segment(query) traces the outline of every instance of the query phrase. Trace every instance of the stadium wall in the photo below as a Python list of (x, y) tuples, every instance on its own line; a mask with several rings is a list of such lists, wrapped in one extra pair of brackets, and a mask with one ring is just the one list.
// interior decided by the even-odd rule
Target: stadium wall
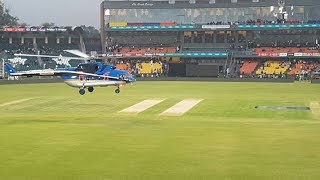
[[(186, 81), (190, 81), (211, 82), (261, 82), (280, 83), (293, 83), (295, 79), (267, 79), (247, 78), (215, 78), (195, 77), (169, 77), (149, 78), (146, 77), (142, 78), (137, 78), (137, 81)], [(21, 80), (0, 80), (0, 85), (17, 84), (28, 84), (47, 83), (59, 83), (63, 82), (62, 80), (58, 79), (25, 79)], [(318, 82), (314, 81), (313, 83), (320, 83), (320, 80), (316, 81)]]
[(30, 84), (47, 83), (59, 83), (64, 82), (60, 79), (55, 78), (53, 79), (31, 79), (15, 80), (0, 80), (0, 85), (17, 84)]
[(311, 83), (314, 84), (320, 84), (320, 79), (315, 79), (311, 80)]
[(210, 82), (261, 82), (280, 83), (293, 83), (294, 81), (294, 79), (267, 79), (249, 78), (224, 78), (198, 77), (162, 77), (158, 78), (137, 78), (137, 81), (191, 81)]

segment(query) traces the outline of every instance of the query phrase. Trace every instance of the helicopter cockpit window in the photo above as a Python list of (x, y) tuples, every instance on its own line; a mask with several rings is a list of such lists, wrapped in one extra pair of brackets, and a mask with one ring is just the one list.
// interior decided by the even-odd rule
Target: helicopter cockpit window
[(82, 71), (86, 73), (94, 73), (99, 70), (99, 66), (96, 64), (81, 64), (83, 65), (79, 65), (76, 70), (78, 71)]
[(77, 71), (83, 71), (83, 69), (82, 65), (80, 65), (74, 70)]

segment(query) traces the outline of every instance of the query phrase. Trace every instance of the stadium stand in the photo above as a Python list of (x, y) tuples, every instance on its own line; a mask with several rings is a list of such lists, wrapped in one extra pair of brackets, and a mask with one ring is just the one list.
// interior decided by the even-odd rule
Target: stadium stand
[(318, 65), (317, 63), (304, 61), (305, 60), (299, 60), (298, 62), (294, 63), (290, 69), (292, 69), (287, 73), (290, 75), (294, 75), (303, 73), (304, 74), (310, 73), (315, 70), (317, 69)]
[[(217, 22), (210, 22), (206, 24), (209, 25), (268, 25), (285, 24), (299, 24), (303, 23), (297, 20), (283, 20), (279, 19), (272, 21), (264, 19), (260, 19), (254, 20), (250, 19), (246, 21), (224, 22), (221, 21)], [(320, 21), (309, 21), (306, 23), (311, 24), (316, 24)]]
[(121, 70), (125, 70), (130, 71), (131, 67), (130, 63), (122, 64), (124, 63), (120, 64), (116, 64), (115, 68), (116, 66), (116, 69)]
[(296, 48), (298, 47), (294, 48), (279, 48), (281, 47), (275, 48), (266, 47), (264, 48), (254, 48), (253, 51), (254, 52), (258, 54), (261, 53), (318, 53), (320, 52), (318, 48)]
[(245, 60), (241, 66), (240, 71), (241, 74), (248, 75), (253, 74), (257, 67), (259, 63), (257, 60)]
[(175, 22), (161, 22), (157, 23), (153, 22), (110, 22), (106, 25), (108, 25), (108, 27), (118, 27), (135, 26), (174, 26), (179, 25)]
[(158, 76), (163, 73), (162, 64), (163, 63), (159, 62), (153, 63), (153, 61), (151, 61), (148, 63), (145, 62), (139, 63), (136, 64), (136, 68), (138, 72), (138, 74), (142, 74), (140, 75), (145, 76), (153, 75)]
[(279, 61), (272, 60), (264, 62), (262, 66), (256, 71), (256, 74), (261, 74), (274, 75), (278, 75), (286, 73), (290, 66), (290, 62), (286, 61)]
[(174, 47), (163, 47), (145, 48), (132, 48), (124, 47), (122, 48), (118, 48), (113, 51), (116, 54), (120, 53), (121, 54), (152, 54), (169, 53), (174, 53), (176, 52), (176, 48)]
[[(316, 60), (320, 58), (319, 32), (320, 22), (317, 16), (302, 18), (288, 14), (288, 18), (275, 17), (268, 7), (246, 0), (246, 5), (241, 4), (245, 1), (237, 2), (239, 7), (221, 1), (216, 3), (222, 8), (218, 8), (209, 3), (204, 9), (202, 2), (196, 1), (195, 7), (188, 2), (180, 1), (173, 6), (169, 6), (156, 2), (152, 8), (136, 6), (129, 2), (123, 0), (123, 7), (112, 1), (104, 1), (106, 7), (110, 7), (109, 11), (110, 15), (106, 15), (100, 30), (104, 30), (101, 36), (92, 28), (50, 27), (52, 28), (34, 27), (4, 27), (0, 32), (0, 51), (5, 53), (10, 62), (28, 68), (53, 68), (63, 66), (76, 66), (80, 61), (72, 60), (67, 64), (62, 59), (40, 58), (14, 58), (12, 54), (17, 53), (58, 55), (69, 56), (63, 49), (77, 49), (94, 56), (99, 55), (106, 62), (114, 64), (117, 69), (128, 70), (137, 75), (149, 76), (171, 71), (170, 76), (186, 75), (186, 69), (187, 65), (215, 67), (209, 71), (218, 71), (218, 76), (239, 77), (256, 77), (261, 74), (274, 75), (286, 74), (294, 76), (304, 69), (307, 73), (317, 70), (319, 64)], [(312, 9), (301, 6), (301, 11), (294, 9), (288, 11), (297, 11), (311, 14)], [(191, 8), (185, 11), (186, 5)]]

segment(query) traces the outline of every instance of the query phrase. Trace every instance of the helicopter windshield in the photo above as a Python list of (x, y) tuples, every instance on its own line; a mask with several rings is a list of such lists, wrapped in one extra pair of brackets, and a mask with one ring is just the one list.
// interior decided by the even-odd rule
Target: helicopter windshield
[(94, 73), (99, 70), (99, 66), (96, 64), (83, 64), (79, 65), (76, 69), (76, 71), (81, 71), (87, 73)]

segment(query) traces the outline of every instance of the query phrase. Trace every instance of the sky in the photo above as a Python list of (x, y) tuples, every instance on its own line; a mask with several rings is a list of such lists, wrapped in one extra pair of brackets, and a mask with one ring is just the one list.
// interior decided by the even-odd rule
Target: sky
[(100, 4), (103, 0), (2, 0), (10, 11), (13, 16), (16, 16), (20, 19), (19, 22), (24, 22), (31, 25), (37, 26), (43, 23), (48, 22), (52, 22), (59, 26), (75, 26), (82, 25), (99, 27), (100, 11)]

